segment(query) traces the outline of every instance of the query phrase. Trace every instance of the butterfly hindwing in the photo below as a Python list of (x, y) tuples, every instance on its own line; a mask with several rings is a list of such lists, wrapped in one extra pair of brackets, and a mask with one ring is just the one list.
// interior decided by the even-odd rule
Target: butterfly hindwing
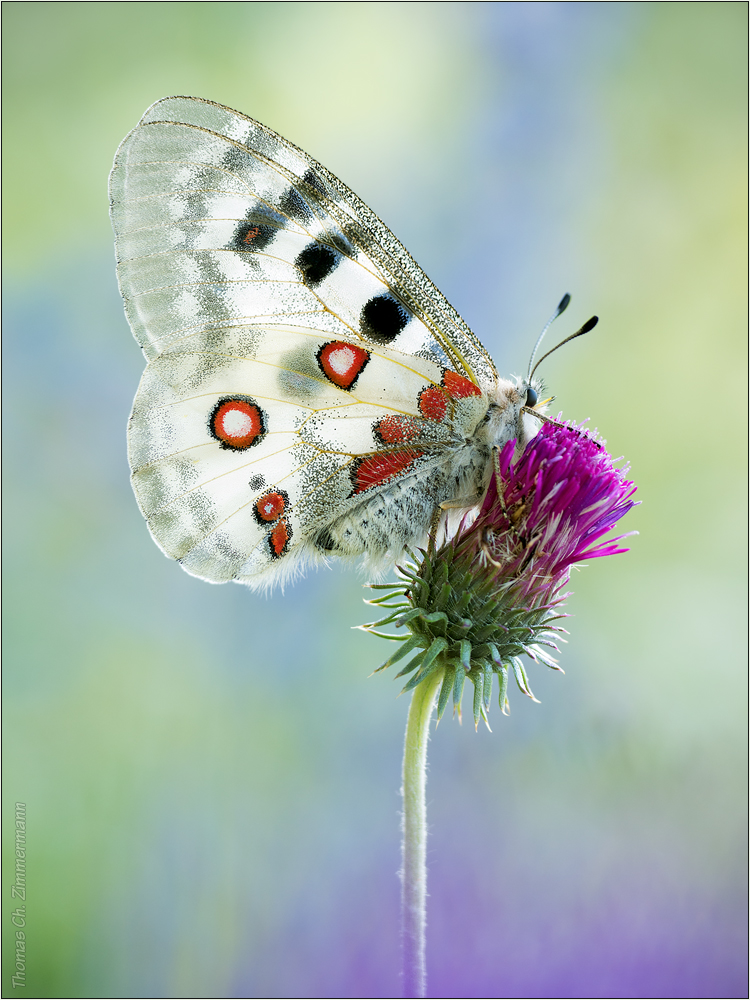
[(383, 554), (408, 543), (429, 521), (433, 507), (457, 488), (450, 456), (460, 450), (488, 409), (483, 387), (497, 378), (485, 350), (394, 237), (352, 192), (311, 158), (257, 122), (207, 101), (171, 97), (153, 106), (119, 148), (111, 178), (112, 217), (117, 239), (118, 275), (128, 318), (149, 362), (135, 402), (130, 424), (130, 455), (135, 492), (157, 543), (191, 572), (211, 581), (269, 582), (322, 552)]
[(474, 403), (476, 412), (463, 414), (463, 421), (476, 421), (481, 411), (481, 396), (455, 400), (438, 380), (447, 374), (432, 363), (382, 348), (376, 351), (293, 328), (246, 327), (195, 334), (169, 349), (149, 364), (138, 390), (130, 425), (130, 456), (135, 492), (153, 533), (166, 552), (196, 574), (218, 580), (252, 578), (275, 564), (289, 550), (275, 551), (274, 523), (258, 516), (258, 505), (269, 490), (285, 492), (284, 517), (288, 532), (312, 545), (335, 511), (342, 516), (359, 505), (376, 486), (441, 463), (444, 450), (456, 445), (456, 409)]

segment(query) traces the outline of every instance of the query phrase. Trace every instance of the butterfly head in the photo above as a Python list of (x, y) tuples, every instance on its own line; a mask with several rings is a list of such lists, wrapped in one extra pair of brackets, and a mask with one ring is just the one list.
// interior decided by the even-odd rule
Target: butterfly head
[(491, 448), (501, 448), (507, 441), (515, 439), (522, 449), (535, 435), (542, 423), (534, 417), (543, 417), (543, 410), (552, 397), (540, 400), (543, 387), (541, 382), (537, 380), (530, 381), (520, 376), (512, 380), (499, 379), (496, 385), (489, 394), (489, 405), (484, 424), (484, 436), (486, 444)]
[(495, 420), (494, 435), (489, 435), (491, 446), (499, 447), (512, 437), (516, 438), (521, 449), (535, 436), (543, 422), (558, 423), (546, 415), (546, 405), (553, 401), (554, 396), (539, 400), (543, 389), (542, 381), (534, 378), (534, 374), (541, 363), (559, 348), (594, 328), (599, 320), (595, 315), (575, 332), (564, 339), (534, 363), (538, 349), (549, 327), (566, 309), (570, 301), (570, 295), (566, 293), (544, 327), (535, 344), (529, 363), (526, 378), (516, 377), (515, 384), (499, 381), (495, 401), (490, 403), (489, 423), (493, 423), (491, 413), (494, 405), (502, 415)]

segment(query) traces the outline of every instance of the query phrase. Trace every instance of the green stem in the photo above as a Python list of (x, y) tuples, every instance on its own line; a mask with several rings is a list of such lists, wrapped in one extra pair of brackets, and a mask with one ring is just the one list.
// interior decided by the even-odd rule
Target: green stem
[(424, 998), (426, 994), (425, 937), (426, 915), (426, 840), (427, 836), (425, 795), (426, 777), (426, 753), (429, 734), (429, 725), (444, 673), (444, 669), (436, 669), (415, 688), (409, 710), (406, 729), (403, 764), (402, 877), (403, 980), (404, 998)]

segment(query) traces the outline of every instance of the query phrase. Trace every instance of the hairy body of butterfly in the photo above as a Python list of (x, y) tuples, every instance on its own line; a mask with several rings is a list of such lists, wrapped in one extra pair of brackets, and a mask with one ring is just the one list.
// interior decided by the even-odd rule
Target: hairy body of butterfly
[(175, 96), (155, 103), (118, 148), (110, 183), (119, 283), (130, 325), (148, 360), (129, 423), (129, 451), (135, 495), (156, 542), (190, 573), (212, 582), (234, 581), (265, 587), (328, 555), (365, 556), (376, 566), (398, 557), (406, 545), (422, 544), (440, 509), (480, 496), (489, 479), (493, 448), (535, 434), (536, 387), (525, 380), (501, 380), (482, 345), (383, 223), (341, 182), (310, 157), (259, 123), (212, 102)]

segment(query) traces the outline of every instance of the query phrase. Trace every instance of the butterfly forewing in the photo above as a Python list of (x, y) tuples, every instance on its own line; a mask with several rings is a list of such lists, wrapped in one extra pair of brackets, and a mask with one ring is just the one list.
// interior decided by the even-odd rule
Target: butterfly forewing
[(154, 105), (119, 148), (111, 178), (112, 217), (116, 235), (119, 281), (131, 327), (149, 359), (130, 422), (130, 454), (135, 492), (157, 543), (192, 573), (213, 581), (269, 582), (318, 552), (396, 551), (414, 535), (416, 519), (423, 527), (447, 490), (446, 454), (462, 445), (487, 410), (485, 391), (497, 378), (485, 350), (396, 239), (351, 191), (310, 157), (255, 121), (208, 101), (171, 97)]
[[(462, 372), (480, 383), (495, 381), (496, 371), (484, 348), (395, 237), (353, 192), (311, 157), (259, 123), (212, 102), (180, 97), (163, 99), (150, 108), (119, 149), (113, 174), (112, 191), (119, 261), (154, 253), (191, 248), (220, 249), (217, 236), (226, 234), (226, 227), (213, 225), (222, 221), (234, 222), (241, 250), (273, 253), (274, 234), (268, 230), (298, 231), (321, 244), (317, 271), (325, 267), (325, 251), (330, 247), (336, 256), (340, 251), (380, 278), (384, 293), (395, 291), (399, 305), (424, 323), (423, 352), (434, 352), (436, 361)], [(166, 262), (162, 277), (180, 275), (180, 264)], [(120, 278), (123, 294), (129, 298), (131, 278)], [(138, 230), (168, 230), (152, 234), (157, 243), (149, 244), (150, 236)], [(237, 232), (237, 223), (247, 223), (244, 233)], [(390, 336), (394, 326), (384, 328), (383, 336)], [(257, 226), (259, 235), (247, 239)], [(356, 298), (346, 299), (353, 308)]]

